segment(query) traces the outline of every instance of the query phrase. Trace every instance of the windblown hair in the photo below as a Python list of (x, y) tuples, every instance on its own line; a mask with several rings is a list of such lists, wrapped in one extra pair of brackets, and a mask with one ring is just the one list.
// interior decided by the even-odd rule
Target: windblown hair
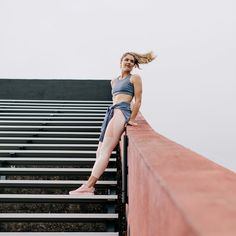
[(139, 68), (140, 70), (139, 64), (146, 64), (154, 60), (156, 57), (151, 50), (150, 52), (143, 54), (138, 53), (134, 52), (127, 52), (122, 55), (120, 62), (122, 62), (123, 58), (128, 55), (132, 55), (134, 57), (134, 61), (135, 67)]

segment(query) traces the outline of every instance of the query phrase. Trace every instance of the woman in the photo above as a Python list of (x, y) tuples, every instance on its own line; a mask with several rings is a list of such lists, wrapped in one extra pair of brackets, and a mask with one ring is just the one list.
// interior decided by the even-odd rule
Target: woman
[[(140, 54), (132, 52), (128, 52), (123, 54), (120, 61), (121, 73), (119, 77), (112, 80), (111, 83), (113, 99), (113, 104), (107, 110), (101, 129), (101, 135), (100, 133), (98, 148), (96, 154), (96, 161), (93, 167), (91, 175), (88, 180), (86, 184), (84, 184), (77, 189), (69, 192), (70, 195), (82, 194), (86, 194), (93, 195), (95, 190), (94, 186), (107, 167), (111, 153), (118, 143), (126, 125), (136, 126), (135, 119), (141, 105), (142, 91), (142, 84), (141, 77), (136, 74), (131, 74), (134, 67), (139, 68), (139, 64), (145, 64), (150, 62), (156, 58), (151, 52), (144, 54)], [(131, 112), (130, 104), (134, 97), (134, 100)]]

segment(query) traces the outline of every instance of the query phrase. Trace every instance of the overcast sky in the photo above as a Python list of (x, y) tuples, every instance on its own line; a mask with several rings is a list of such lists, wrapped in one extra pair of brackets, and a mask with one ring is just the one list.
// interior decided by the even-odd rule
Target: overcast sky
[(236, 2), (232, 0), (200, 0), (196, 1), (186, 0), (120, 0), (116, 1), (108, 0), (0, 0), (0, 78), (57, 78), (110, 79), (119, 74), (119, 58), (125, 51), (136, 51), (140, 53), (153, 50), (159, 58), (148, 65), (143, 65), (141, 71), (136, 69), (133, 73), (139, 73), (143, 81), (143, 100), (141, 111), (149, 123), (157, 132), (178, 143), (236, 172), (236, 124), (236, 111), (235, 107), (236, 93)]

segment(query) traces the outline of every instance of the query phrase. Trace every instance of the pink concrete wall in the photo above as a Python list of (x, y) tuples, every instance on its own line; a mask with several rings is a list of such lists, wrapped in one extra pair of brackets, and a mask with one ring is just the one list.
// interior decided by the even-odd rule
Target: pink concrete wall
[(164, 137), (152, 130), (140, 113), (136, 121), (140, 124), (136, 127), (128, 126), (129, 145), (128, 150), (128, 163), (129, 167), (128, 186), (129, 192), (128, 221), (131, 236), (202, 236), (236, 236), (236, 174), (214, 163), (194, 152)]

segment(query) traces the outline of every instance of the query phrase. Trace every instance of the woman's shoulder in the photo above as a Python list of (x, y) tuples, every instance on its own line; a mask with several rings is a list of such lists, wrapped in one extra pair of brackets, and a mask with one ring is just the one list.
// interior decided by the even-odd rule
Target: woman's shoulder
[(111, 83), (111, 87), (116, 79), (117, 80), (118, 77), (114, 78), (112, 78), (110, 82)]
[(141, 81), (141, 76), (137, 74), (132, 74), (132, 76), (130, 78), (130, 82), (132, 83), (137, 81)]

